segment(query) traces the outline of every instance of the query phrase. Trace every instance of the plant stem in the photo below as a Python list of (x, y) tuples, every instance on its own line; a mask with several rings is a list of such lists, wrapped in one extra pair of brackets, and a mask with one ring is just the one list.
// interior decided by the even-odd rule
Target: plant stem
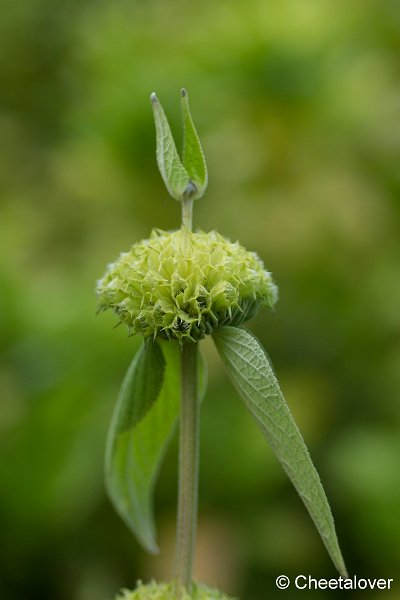
[(199, 412), (197, 388), (197, 357), (198, 351), (197, 344), (187, 342), (182, 344), (181, 355), (181, 406), (179, 452), (179, 472), (178, 505), (175, 563), (174, 572), (177, 589), (178, 598), (183, 587), (190, 591), (197, 519), (198, 471), (199, 455)]
[(186, 226), (190, 231), (192, 230), (193, 208), (193, 199), (189, 198), (184, 198), (182, 201), (182, 224)]

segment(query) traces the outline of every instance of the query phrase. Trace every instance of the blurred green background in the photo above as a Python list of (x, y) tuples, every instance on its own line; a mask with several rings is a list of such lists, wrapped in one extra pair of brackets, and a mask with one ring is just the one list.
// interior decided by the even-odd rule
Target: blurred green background
[[(164, 1), (4, 0), (0, 28), (1, 110), (0, 114), (1, 180), (0, 231), (0, 441), (0, 597), (9, 600), (108, 600), (123, 586), (133, 587), (137, 578), (168, 577), (172, 560), (176, 493), (176, 441), (170, 449), (158, 486), (156, 502), (162, 554), (156, 558), (145, 555), (114, 512), (104, 492), (102, 466), (106, 432), (121, 379), (140, 341), (113, 327), (113, 315), (95, 316), (94, 285), (108, 263), (155, 227), (176, 228), (180, 218), (178, 204), (168, 197), (156, 167), (154, 129), (148, 94), (156, 90), (180, 139), (179, 88), (186, 86), (209, 165), (209, 190), (195, 207), (195, 226), (214, 229), (258, 252), (281, 288), (276, 314), (259, 313), (250, 325), (270, 354), (288, 402), (302, 430), (330, 498), (349, 572), (363, 577), (397, 577), (397, 591), (367, 593), (362, 597), (400, 599), (400, 318), (400, 13), (398, 1), (362, 0), (337, 4), (326, 0)], [(196, 571), (199, 578), (245, 600), (301, 596), (301, 591), (277, 592), (274, 583), (278, 574), (335, 577), (335, 572), (307, 513), (229, 383), (209, 341), (202, 343), (209, 362), (209, 389), (202, 411), (200, 516)], [(314, 592), (315, 597), (328, 598), (339, 592)]]

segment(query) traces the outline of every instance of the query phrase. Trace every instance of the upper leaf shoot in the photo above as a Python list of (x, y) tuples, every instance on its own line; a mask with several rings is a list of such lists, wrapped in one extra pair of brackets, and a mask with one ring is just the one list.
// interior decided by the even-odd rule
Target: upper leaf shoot
[(182, 164), (164, 111), (155, 93), (151, 94), (151, 102), (153, 109), (156, 131), (156, 149), (157, 161), (160, 172), (166, 186), (171, 196), (178, 201), (182, 200), (189, 185), (189, 176)]

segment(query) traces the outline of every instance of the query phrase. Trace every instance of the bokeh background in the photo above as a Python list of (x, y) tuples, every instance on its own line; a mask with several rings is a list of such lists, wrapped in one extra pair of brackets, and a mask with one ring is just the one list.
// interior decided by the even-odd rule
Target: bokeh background
[[(364, 592), (362, 597), (400, 599), (400, 319), (400, 13), (398, 1), (259, 0), (183, 1), (3, 0), (0, 27), (1, 112), (0, 299), (1, 402), (0, 419), (0, 597), (9, 600), (110, 600), (120, 587), (133, 587), (137, 578), (168, 577), (172, 560), (176, 493), (176, 441), (171, 445), (157, 489), (156, 503), (162, 553), (156, 558), (145, 555), (113, 510), (104, 492), (102, 466), (106, 433), (119, 385), (139, 341), (114, 328), (113, 315), (95, 316), (94, 287), (106, 264), (155, 227), (175, 228), (180, 220), (179, 205), (168, 197), (156, 168), (154, 130), (148, 94), (156, 89), (180, 140), (179, 89), (186, 85), (208, 161), (210, 183), (206, 196), (195, 206), (195, 226), (214, 229), (258, 252), (279, 283), (280, 300), (275, 314), (259, 313), (250, 325), (269, 352), (289, 404), (304, 435), (330, 498), (349, 571), (360, 576), (398, 578), (393, 592)], [(202, 409), (200, 516), (196, 576), (245, 600), (301, 596), (301, 591), (277, 592), (274, 583), (278, 574), (335, 577), (335, 571), (302, 504), (229, 383), (209, 341), (202, 343), (209, 363), (209, 390)], [(323, 591), (313, 595), (325, 599), (341, 592)]]

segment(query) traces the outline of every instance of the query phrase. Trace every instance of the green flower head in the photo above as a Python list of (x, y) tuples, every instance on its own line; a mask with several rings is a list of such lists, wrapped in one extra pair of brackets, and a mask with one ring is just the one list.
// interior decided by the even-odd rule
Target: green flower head
[(191, 232), (185, 226), (177, 231), (169, 232), (154, 229), (149, 238), (133, 245), (129, 252), (122, 253), (115, 263), (109, 265), (105, 274), (98, 282), (97, 289), (99, 310), (113, 309), (120, 322), (127, 324), (130, 334), (140, 334), (146, 337), (196, 341), (223, 325), (237, 326), (252, 316), (261, 304), (272, 308), (277, 299), (277, 289), (270, 275), (256, 253), (248, 251), (238, 243), (232, 243), (216, 232)]
[[(124, 590), (115, 600), (177, 600), (177, 596), (175, 587), (173, 583), (157, 583), (153, 581), (145, 585), (139, 582), (137, 587), (134, 591)], [(190, 592), (183, 587), (180, 591), (179, 600), (234, 600), (217, 590), (198, 583), (193, 582), (191, 588)]]

